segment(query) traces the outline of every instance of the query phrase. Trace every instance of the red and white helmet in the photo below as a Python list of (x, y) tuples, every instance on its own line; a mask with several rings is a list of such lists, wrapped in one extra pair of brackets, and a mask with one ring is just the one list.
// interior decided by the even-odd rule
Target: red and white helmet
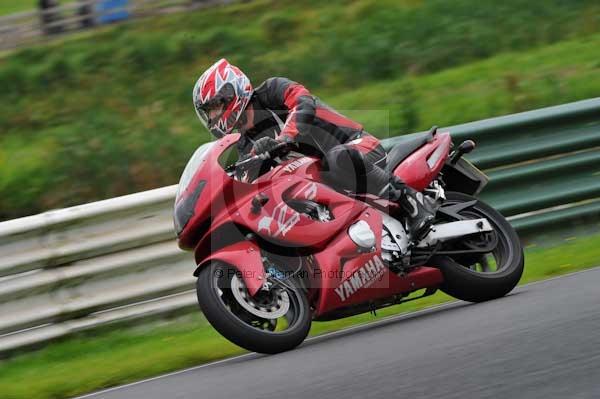
[(220, 138), (227, 134), (231, 133), (247, 106), (253, 92), (252, 86), (247, 76), (239, 69), (224, 59), (220, 59), (203, 73), (197, 81), (193, 90), (193, 100), (197, 115), (203, 124), (215, 137)]

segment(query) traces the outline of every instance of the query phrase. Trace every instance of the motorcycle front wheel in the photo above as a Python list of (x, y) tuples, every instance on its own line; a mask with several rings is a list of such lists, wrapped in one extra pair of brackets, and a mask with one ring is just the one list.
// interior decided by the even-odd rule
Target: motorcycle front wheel
[(199, 272), (197, 283), (197, 296), (199, 305), (207, 320), (219, 333), (232, 342), (248, 350), (261, 353), (274, 354), (292, 349), (301, 344), (309, 332), (311, 324), (311, 313), (307, 297), (293, 278), (277, 283), (269, 291), (260, 290), (254, 297), (250, 296), (239, 272), (231, 266), (220, 262), (213, 262)]
[[(524, 269), (524, 254), (518, 235), (503, 215), (490, 206), (476, 198), (462, 193), (454, 192), (448, 192), (443, 207), (447, 212), (438, 214), (440, 219), (438, 222), (485, 218), (491, 223), (493, 231), (465, 237), (448, 244), (443, 250), (456, 252), (456, 254), (436, 256), (432, 258), (430, 263), (440, 268), (444, 277), (444, 282), (440, 289), (455, 298), (471, 302), (480, 302), (499, 298), (509, 293), (518, 284)], [(491, 249), (485, 253), (465, 253), (478, 248), (487, 248)], [(459, 251), (466, 251), (462, 255)]]

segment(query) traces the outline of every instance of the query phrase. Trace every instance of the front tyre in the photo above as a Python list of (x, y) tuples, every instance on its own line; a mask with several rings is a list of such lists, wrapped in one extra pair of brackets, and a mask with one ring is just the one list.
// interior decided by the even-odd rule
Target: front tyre
[(279, 284), (274, 285), (269, 291), (259, 291), (253, 298), (248, 294), (245, 284), (235, 268), (220, 262), (213, 262), (199, 272), (197, 283), (197, 297), (200, 308), (211, 325), (228, 340), (248, 350), (262, 353), (273, 354), (292, 349), (302, 343), (309, 331), (311, 324), (311, 311), (306, 296), (293, 279), (288, 279)]
[[(450, 210), (458, 210), (453, 217), (441, 212), (440, 218), (450, 221), (469, 219), (487, 218), (493, 228), (492, 232), (467, 237), (449, 245), (444, 250), (457, 252), (457, 254), (432, 257), (431, 263), (439, 267), (444, 276), (444, 283), (440, 288), (444, 292), (458, 299), (473, 302), (480, 302), (498, 298), (507, 294), (518, 284), (524, 269), (524, 254), (518, 235), (502, 214), (488, 205), (474, 197), (459, 192), (448, 192), (443, 207)], [(461, 250), (466, 251), (476, 248), (485, 248), (486, 245), (491, 245), (492, 250), (483, 254), (458, 254)], [(463, 208), (464, 204), (473, 204)]]

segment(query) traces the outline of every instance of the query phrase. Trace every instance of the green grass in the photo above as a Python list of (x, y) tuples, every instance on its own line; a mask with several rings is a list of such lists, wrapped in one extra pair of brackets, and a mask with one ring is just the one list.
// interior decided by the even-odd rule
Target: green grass
[(268, 76), (283, 75), (302, 82), (332, 105), (344, 109), (383, 110), (383, 114), (351, 113), (379, 136), (409, 132), (437, 124), (446, 125), (599, 95), (600, 80), (597, 49), (600, 44), (600, 3), (588, 0), (548, 0), (545, 5), (519, 0), (455, 0), (451, 5), (445, 0), (377, 0), (306, 2), (262, 0), (188, 13), (176, 14), (106, 27), (6, 55), (0, 63), (0, 220), (125, 194), (175, 183), (193, 148), (209, 138), (196, 119), (191, 103), (191, 89), (198, 74), (218, 57), (225, 56), (242, 67), (256, 84)]
[(371, 130), (381, 137), (386, 137), (388, 130), (391, 135), (426, 129), (432, 125), (447, 126), (475, 120), (594, 97), (600, 96), (600, 62), (595, 52), (600, 44), (600, 35), (584, 39), (560, 43), (524, 53), (507, 53), (482, 61), (432, 74), (374, 83), (344, 94), (334, 96), (332, 102), (340, 109), (365, 109), (365, 103), (373, 109), (382, 109), (389, 112), (389, 120), (382, 119), (377, 113), (369, 114), (362, 111), (356, 115)]
[[(224, 339), (203, 320), (200, 315), (192, 315), (177, 321), (107, 332), (82, 335), (56, 343), (36, 352), (22, 355), (0, 363), (0, 391), (3, 399), (32, 398), (44, 399), (68, 397), (100, 389), (239, 354), (245, 352)], [(600, 253), (600, 235), (573, 238), (551, 247), (534, 247), (526, 249), (526, 269), (521, 283), (539, 280), (599, 265)], [(439, 293), (428, 298), (380, 310), (377, 317), (367, 314), (331, 322), (313, 324), (311, 336), (379, 319), (383, 317), (416, 310), (452, 300), (449, 296)]]
[(38, 2), (34, 0), (30, 1), (10, 0), (0, 0), (0, 16), (3, 15), (15, 13), (19, 12), (30, 11), (37, 9)]
[[(34, 0), (29, 0), (25, 1), (19, 0), (0, 0), (0, 16), (16, 13), (37, 10), (38, 8), (38, 1)], [(76, 0), (62, 0), (59, 5), (63, 5), (71, 2)]]
[[(7, 126), (0, 139), (0, 217), (9, 218), (53, 208), (81, 203), (175, 183), (193, 148), (209, 136), (201, 130), (188, 103), (187, 85), (182, 84), (181, 98), (150, 99), (156, 95), (148, 89), (147, 104), (131, 105), (128, 101), (141, 101), (118, 85), (111, 94), (95, 92), (106, 90), (101, 87), (94, 88), (83, 98), (75, 91), (73, 98), (49, 93), (56, 103), (50, 104), (47, 99), (26, 101), (35, 105), (20, 111), (10, 111), (11, 105), (0, 109)], [(423, 129), (435, 124), (443, 126), (549, 105), (600, 96), (600, 64), (596, 52), (600, 45), (600, 34), (592, 37), (557, 44), (526, 53), (508, 53), (472, 64), (422, 76), (407, 77), (369, 84), (353, 90), (322, 89), (316, 92), (330, 103), (364, 123), (367, 129), (382, 137)], [(71, 118), (63, 109), (79, 109), (81, 120), (67, 121)], [(108, 103), (103, 106), (93, 106), (96, 97)], [(28, 131), (39, 123), (39, 132)], [(47, 116), (49, 120), (45, 122), (34, 120)], [(49, 122), (54, 114), (55, 124)], [(351, 111), (369, 109), (377, 111)]]

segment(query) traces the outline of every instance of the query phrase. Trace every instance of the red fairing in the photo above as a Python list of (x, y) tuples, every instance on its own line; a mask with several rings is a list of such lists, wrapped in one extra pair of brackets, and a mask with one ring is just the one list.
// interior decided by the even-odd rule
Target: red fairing
[[(243, 218), (243, 211), (235, 218), (237, 222), (255, 230), (260, 235), (266, 240), (285, 241), (287, 247), (305, 247), (309, 246), (322, 247), (338, 235), (341, 230), (347, 227), (366, 206), (343, 195), (320, 183), (309, 181), (296, 177), (291, 177), (273, 185), (270, 189), (262, 191), (273, 200), (268, 201), (258, 215), (249, 219)], [(311, 200), (328, 206), (333, 218), (324, 228), (316, 228), (314, 220), (303, 214), (297, 212), (285, 204), (292, 199), (300, 199)]]
[[(450, 133), (439, 133), (435, 135), (433, 140), (413, 153), (406, 159), (394, 170), (394, 174), (399, 177), (410, 186), (419, 191), (421, 191), (428, 187), (431, 181), (435, 179), (441, 170), (445, 163), (449, 153), (451, 142)], [(428, 160), (431, 165), (428, 164)]]
[[(384, 259), (381, 246), (383, 217), (377, 200), (367, 203), (338, 192), (322, 183), (320, 175), (320, 163), (316, 158), (302, 157), (284, 161), (262, 176), (250, 183), (235, 179), (223, 169), (231, 162), (230, 152), (235, 154), (239, 135), (227, 135), (187, 165), (193, 169), (187, 178), (182, 177), (181, 187), (176, 199), (175, 214), (180, 248), (194, 250), (198, 268), (202, 268), (216, 260), (229, 264), (240, 271), (250, 295), (255, 295), (263, 286), (267, 278), (263, 261), (270, 255), (264, 248), (279, 248), (286, 256), (299, 257), (310, 272), (308, 296), (315, 318), (354, 305), (363, 305), (372, 301), (400, 294), (404, 295), (419, 289), (439, 286), (443, 282), (439, 269), (424, 267), (412, 268), (408, 274), (401, 276), (392, 272)], [(432, 141), (407, 158), (394, 172), (416, 189), (423, 189), (434, 179), (448, 156), (450, 141), (449, 134), (438, 134)], [(356, 222), (372, 231), (373, 247), (359, 248), (348, 231)], [(317, 205), (327, 210), (325, 219), (295, 210), (298, 203)]]
[[(393, 273), (385, 266), (381, 256), (381, 245), (382, 217), (380, 213), (371, 209), (367, 209), (354, 221), (365, 220), (375, 233), (377, 245), (374, 252), (357, 254), (355, 245), (347, 234), (341, 235), (326, 250), (314, 256), (321, 268), (315, 275), (320, 278), (321, 299), (316, 307), (316, 315), (322, 315), (338, 308), (362, 303), (368, 301), (388, 297), (403, 292), (410, 292), (420, 289), (439, 285), (443, 280), (441, 273), (438, 269), (423, 267), (414, 270), (404, 277), (400, 277)], [(346, 260), (340, 266), (339, 259)]]
[[(238, 141), (239, 134), (231, 134), (217, 141), (199, 166), (190, 183), (176, 200), (176, 206), (181, 203), (189, 196), (193, 194), (195, 189), (202, 182), (206, 182), (198, 200), (194, 205), (194, 213), (178, 237), (178, 243), (181, 249), (191, 249), (195, 248), (200, 238), (209, 231), (200, 227), (207, 221), (213, 219), (210, 227), (213, 231), (219, 224), (214, 222), (215, 218), (220, 218), (228, 219), (229, 210), (234, 211), (240, 201), (251, 198), (257, 192), (257, 188), (252, 185), (233, 180), (224, 170), (218, 161), (219, 156), (227, 149)], [(235, 198), (234, 202), (225, 197)]]

